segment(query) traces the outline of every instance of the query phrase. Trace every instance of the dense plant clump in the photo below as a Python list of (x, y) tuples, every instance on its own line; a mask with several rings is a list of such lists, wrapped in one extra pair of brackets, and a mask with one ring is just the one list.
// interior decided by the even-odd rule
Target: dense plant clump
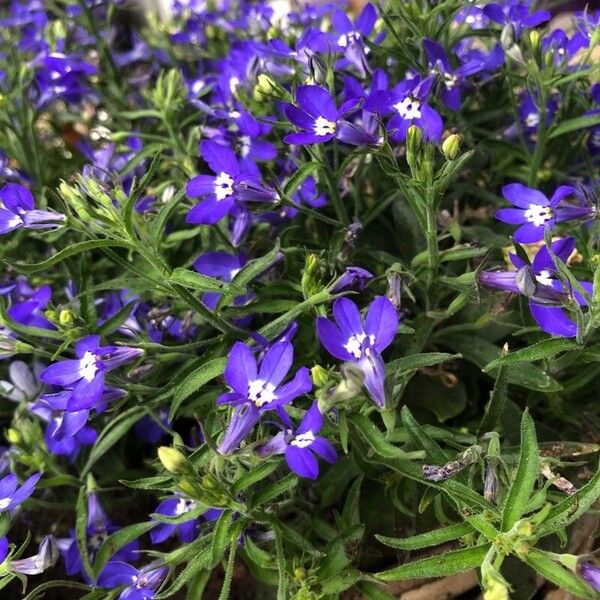
[(485, 599), (525, 598), (556, 587), (584, 599), (600, 594), (600, 563), (594, 557), (600, 490), (600, 228), (598, 216), (600, 134), (600, 12), (571, 13), (558, 19), (533, 1), (391, 0), (352, 11), (339, 4), (289, 6), (260, 0), (172, 0), (143, 15), (125, 2), (15, 0), (0, 7), (0, 354), (3, 442), (0, 452), (0, 585), (2, 598), (79, 597), (88, 600), (189, 598), (392, 599), (399, 582), (476, 572)]

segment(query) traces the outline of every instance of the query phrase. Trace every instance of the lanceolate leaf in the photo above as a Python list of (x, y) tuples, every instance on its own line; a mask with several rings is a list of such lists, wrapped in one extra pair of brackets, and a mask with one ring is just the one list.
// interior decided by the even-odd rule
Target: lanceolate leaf
[(474, 569), (480, 566), (492, 544), (486, 544), (480, 546), (447, 552), (443, 554), (404, 564), (392, 569), (375, 574), (379, 578), (386, 581), (400, 581), (425, 577), (439, 577), (453, 575)]
[(528, 502), (533, 492), (535, 483), (539, 474), (539, 453), (534, 423), (528, 411), (524, 411), (521, 423), (521, 448), (518, 466), (515, 477), (511, 484), (510, 490), (504, 503), (502, 519), (502, 531), (508, 531), (521, 518), (526, 511)]
[(471, 533), (476, 530), (469, 524), (465, 522), (434, 530), (426, 533), (413, 536), (406, 538), (395, 538), (379, 535), (375, 536), (378, 540), (387, 546), (403, 550), (416, 550), (435, 546), (458, 539)]
[(526, 553), (518, 556), (533, 568), (546, 579), (556, 585), (561, 589), (566, 591), (574, 595), (579, 598), (584, 598), (592, 600), (597, 598), (597, 593), (579, 577), (558, 563), (547, 556), (543, 551), (532, 548)]

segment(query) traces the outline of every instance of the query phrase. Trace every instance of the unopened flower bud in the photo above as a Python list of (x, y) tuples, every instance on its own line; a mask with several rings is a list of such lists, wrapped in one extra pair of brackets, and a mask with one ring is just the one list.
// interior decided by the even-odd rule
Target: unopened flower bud
[(18, 444), (21, 440), (22, 439), (20, 434), (17, 430), (13, 428), (9, 428), (6, 432), (6, 438), (8, 442), (14, 445)]
[(540, 46), (540, 34), (538, 30), (534, 29), (533, 29), (529, 31), (529, 39), (532, 49), (533, 52), (535, 53), (539, 50)]
[(185, 456), (177, 449), (170, 447), (163, 446), (158, 448), (158, 455), (159, 459), (166, 470), (173, 474), (181, 474), (189, 471), (189, 464)]
[(72, 325), (74, 320), (72, 311), (68, 309), (64, 309), (60, 311), (59, 317), (59, 321), (60, 325), (64, 327), (68, 327)]
[(457, 158), (459, 154), (460, 148), (461, 136), (457, 134), (452, 134), (445, 139), (442, 145), (442, 151), (444, 155), (447, 160), (453, 160)]
[(321, 387), (327, 384), (329, 378), (328, 373), (326, 369), (319, 365), (315, 365), (315, 366), (311, 368), (310, 373), (311, 371), (311, 377), (313, 384), (317, 387)]
[(321, 56), (315, 54), (309, 55), (308, 66), (311, 77), (316, 84), (323, 85), (326, 83), (328, 70), (327, 65)]
[(304, 270), (302, 274), (301, 283), (303, 293), (305, 298), (307, 299), (321, 290), (321, 263), (317, 255), (311, 254), (306, 257)]
[(418, 157), (422, 147), (423, 139), (423, 135), (422, 131), (419, 127), (415, 125), (411, 125), (408, 129), (407, 133), (406, 144), (407, 153), (408, 157)]

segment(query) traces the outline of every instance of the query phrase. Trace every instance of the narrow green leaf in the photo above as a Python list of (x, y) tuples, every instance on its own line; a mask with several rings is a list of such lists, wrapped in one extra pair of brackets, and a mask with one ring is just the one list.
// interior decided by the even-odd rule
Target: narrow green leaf
[(131, 429), (135, 423), (141, 419), (146, 413), (143, 407), (137, 406), (125, 411), (108, 423), (102, 431), (91, 450), (87, 461), (82, 471), (81, 477), (85, 476), (99, 459)]
[(359, 414), (348, 415), (347, 420), (351, 423), (358, 432), (379, 455), (389, 458), (407, 458), (407, 453), (396, 447), (386, 440), (382, 431), (366, 416)]
[(221, 514), (214, 528), (214, 535), (211, 553), (211, 558), (210, 567), (213, 568), (217, 566), (223, 557), (228, 546), (232, 543), (231, 536), (232, 511), (229, 509), (225, 509)]
[(150, 230), (150, 242), (152, 247), (156, 248), (160, 243), (166, 223), (173, 213), (179, 204), (185, 197), (185, 190), (180, 190), (165, 204), (161, 208), (151, 225)]
[(380, 542), (387, 546), (403, 550), (416, 550), (435, 546), (458, 539), (476, 531), (469, 523), (464, 522), (406, 538), (396, 538), (379, 535), (374, 535)]
[(286, 183), (283, 190), (286, 196), (291, 196), (294, 194), (304, 181), (309, 176), (319, 169), (319, 163), (312, 161), (303, 164)]
[(576, 575), (549, 557), (542, 551), (532, 548), (525, 554), (518, 555), (520, 558), (538, 572), (546, 579), (556, 585), (561, 589), (566, 591), (574, 595), (579, 598), (584, 598), (592, 600), (598, 597), (592, 588)]
[(393, 596), (384, 590), (381, 583), (380, 585), (370, 581), (362, 581), (357, 584), (356, 588), (362, 595), (362, 596), (368, 600), (395, 600), (398, 596)]
[(482, 563), (492, 544), (486, 544), (479, 546), (453, 551), (405, 564), (383, 572), (377, 573), (376, 577), (386, 581), (398, 581), (426, 577), (439, 577), (453, 575), (479, 567)]
[(227, 363), (227, 357), (220, 357), (208, 361), (203, 364), (186, 377), (176, 390), (174, 396), (169, 415), (169, 419), (173, 419), (183, 402), (191, 395), (199, 390), (204, 385), (222, 374)]
[[(90, 591), (91, 587), (88, 585), (69, 580), (55, 580), (41, 583), (25, 597), (22, 600), (35, 600), (44, 596), (47, 590), (55, 588), (62, 588), (75, 590)], [(106, 589), (102, 593), (106, 597)]]
[(262, 462), (256, 467), (254, 467), (235, 481), (231, 488), (231, 494), (235, 496), (258, 482), (264, 482), (268, 476), (272, 474), (279, 466), (279, 461), (273, 461), (269, 462)]
[(545, 359), (552, 357), (559, 353), (577, 348), (578, 346), (574, 341), (566, 338), (551, 338), (541, 341), (533, 345), (504, 355), (487, 364), (482, 370), (486, 373), (503, 366)]
[(539, 474), (539, 453), (534, 422), (527, 410), (522, 415), (521, 428), (521, 440), (519, 461), (516, 474), (504, 503), (502, 519), (502, 530), (506, 532), (522, 517), (526, 510), (528, 502), (533, 492), (535, 483)]
[(427, 434), (414, 418), (407, 406), (403, 406), (401, 410), (401, 416), (402, 422), (415, 442), (425, 450), (430, 460), (438, 464), (445, 464), (448, 459), (448, 457), (436, 442), (431, 438)]
[(279, 496), (289, 491), (298, 484), (298, 478), (294, 473), (290, 473), (278, 481), (266, 487), (252, 497), (250, 503), (252, 508), (257, 508)]
[(229, 291), (235, 295), (239, 295), (245, 293), (245, 289), (193, 271), (181, 268), (175, 268), (170, 277), (170, 282), (201, 292), (208, 292), (215, 291), (220, 292)]
[(244, 289), (257, 277), (263, 273), (266, 269), (273, 265), (280, 251), (280, 242), (277, 240), (272, 250), (265, 255), (259, 258), (250, 261), (233, 277), (230, 288), (226, 289), (217, 306), (217, 311), (229, 305), (235, 297), (240, 294), (237, 290)]
[(118, 247), (132, 249), (131, 244), (124, 241), (108, 239), (100, 239), (96, 240), (91, 240), (75, 243), (58, 252), (51, 257), (41, 262), (30, 264), (16, 263), (3, 258), (2, 260), (21, 273), (30, 274), (49, 269), (51, 267), (70, 257), (87, 251), (101, 248)]
[(96, 331), (97, 334), (103, 336), (108, 336), (116, 331), (126, 322), (130, 315), (136, 304), (136, 301), (131, 301), (124, 306), (114, 315), (99, 326)]
[(498, 371), (494, 387), (490, 395), (490, 400), (486, 406), (484, 415), (478, 429), (478, 435), (492, 431), (499, 425), (506, 404), (508, 389), (508, 372), (506, 366), (501, 366)]
[(455, 359), (461, 358), (461, 354), (454, 354), (438, 352), (414, 354), (389, 362), (386, 366), (386, 373), (401, 375), (415, 371), (419, 369), (429, 367)]
[(77, 545), (85, 573), (91, 578), (93, 577), (93, 571), (88, 552), (87, 527), (88, 514), (87, 491), (87, 487), (85, 484), (80, 487), (76, 508), (76, 518), (75, 529)]
[(552, 128), (548, 134), (547, 139), (549, 140), (574, 131), (590, 128), (600, 124), (600, 114), (593, 114), (591, 115), (583, 116), (565, 121)]

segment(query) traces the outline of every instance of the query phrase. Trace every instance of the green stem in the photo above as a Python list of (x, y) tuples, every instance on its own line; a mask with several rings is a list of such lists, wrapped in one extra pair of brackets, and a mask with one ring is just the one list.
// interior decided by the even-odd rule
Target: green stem
[(540, 98), (539, 121), (537, 133), (537, 138), (534, 150), (530, 164), (530, 169), (528, 183), (529, 187), (535, 187), (538, 180), (538, 173), (544, 156), (547, 136), (546, 122), (547, 110), (546, 103), (547, 101), (543, 86), (539, 86), (540, 90)]

